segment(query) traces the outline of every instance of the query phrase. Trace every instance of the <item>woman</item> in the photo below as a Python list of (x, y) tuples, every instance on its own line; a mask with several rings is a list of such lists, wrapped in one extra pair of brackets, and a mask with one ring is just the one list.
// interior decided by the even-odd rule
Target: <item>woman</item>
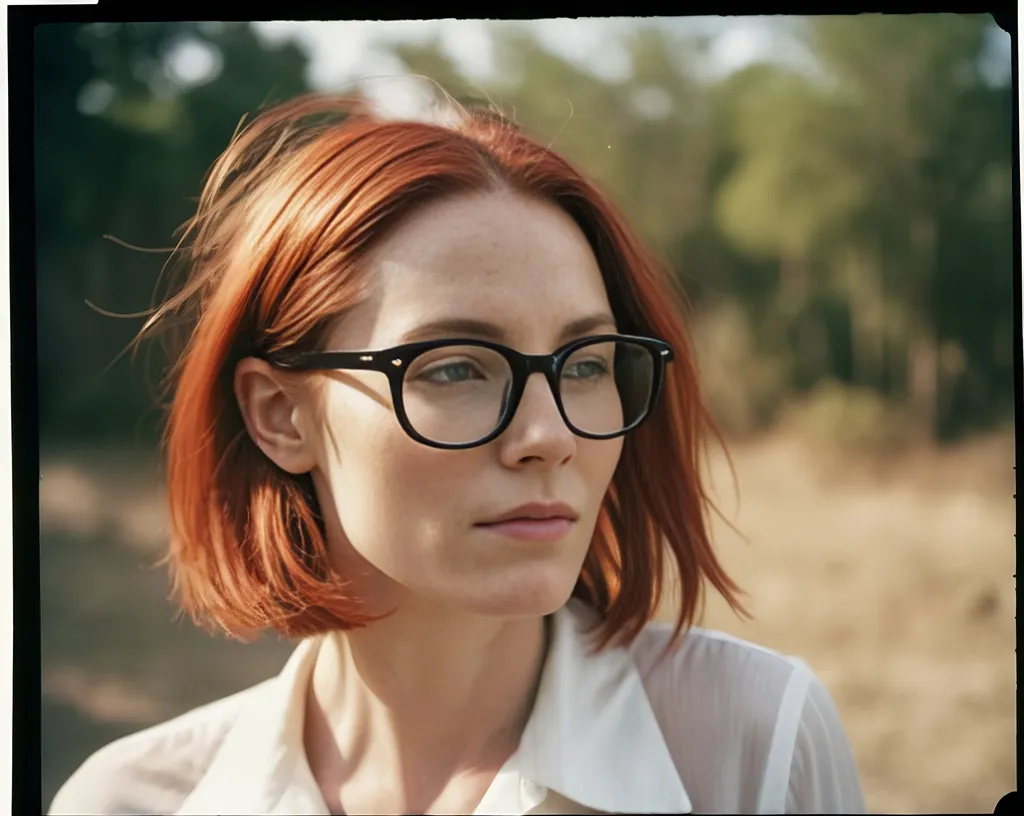
[[(856, 765), (828, 693), (803, 663), (721, 634), (691, 628), (705, 580), (739, 610), (738, 589), (718, 564), (709, 542), (699, 451), (711, 430), (677, 298), (663, 272), (610, 203), (566, 161), (493, 114), (464, 112), (457, 125), (386, 121), (343, 100), (311, 95), (269, 111), (240, 132), (214, 167), (191, 225), (190, 280), (162, 312), (192, 308), (196, 325), (180, 361), (167, 437), (173, 571), (182, 607), (198, 620), (243, 638), (271, 628), (301, 642), (279, 677), (104, 747), (83, 765), (55, 798), (51, 813), (202, 813), (862, 812)], [(676, 627), (652, 623), (666, 567), (679, 576)]]

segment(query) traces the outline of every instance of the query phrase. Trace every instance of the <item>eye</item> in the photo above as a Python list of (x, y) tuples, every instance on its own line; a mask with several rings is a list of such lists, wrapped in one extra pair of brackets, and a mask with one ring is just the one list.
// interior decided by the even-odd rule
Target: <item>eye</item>
[(609, 370), (606, 361), (599, 359), (581, 360), (575, 360), (566, 365), (562, 372), (562, 376), (570, 379), (591, 379), (607, 375)]
[(451, 361), (432, 366), (419, 374), (415, 379), (426, 382), (439, 385), (464, 382), (474, 379), (484, 379), (483, 375), (475, 364), (468, 361)]

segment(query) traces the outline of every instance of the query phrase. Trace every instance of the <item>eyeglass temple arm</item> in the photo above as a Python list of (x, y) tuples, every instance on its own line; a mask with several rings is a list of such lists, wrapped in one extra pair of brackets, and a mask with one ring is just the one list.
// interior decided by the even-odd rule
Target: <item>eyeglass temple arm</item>
[(392, 368), (398, 368), (405, 362), (384, 352), (307, 352), (291, 355), (282, 355), (272, 361), (283, 367), (304, 370), (331, 369), (388, 371)]

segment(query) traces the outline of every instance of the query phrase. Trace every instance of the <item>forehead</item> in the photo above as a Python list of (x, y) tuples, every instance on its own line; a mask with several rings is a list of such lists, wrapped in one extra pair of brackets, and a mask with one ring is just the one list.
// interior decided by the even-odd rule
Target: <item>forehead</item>
[(586, 238), (570, 216), (554, 204), (505, 190), (458, 196), (427, 205), (403, 223), (370, 253), (366, 271), (370, 277), (369, 298), (341, 322), (338, 330), (352, 341), (378, 345), (401, 342), (402, 336), (423, 323), (447, 319), (472, 319), (494, 323), (517, 345), (533, 342), (543, 345), (573, 319), (611, 310), (599, 266)]

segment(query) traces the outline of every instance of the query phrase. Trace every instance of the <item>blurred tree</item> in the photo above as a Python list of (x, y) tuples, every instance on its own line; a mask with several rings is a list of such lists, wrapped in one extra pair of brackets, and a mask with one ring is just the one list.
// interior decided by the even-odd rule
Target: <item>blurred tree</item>
[[(304, 53), (294, 44), (266, 47), (246, 23), (43, 25), (35, 35), (37, 263), (41, 430), (46, 437), (71, 441), (100, 436), (131, 436), (140, 418), (154, 403), (146, 381), (154, 382), (160, 367), (146, 368), (147, 378), (126, 357), (108, 369), (142, 324), (100, 315), (86, 305), (87, 300), (110, 312), (134, 313), (150, 306), (159, 270), (168, 255), (133, 252), (103, 239), (106, 233), (141, 247), (170, 247), (175, 229), (192, 214), (204, 173), (229, 140), (242, 115), (276, 99), (284, 99), (306, 89)], [(150, 440), (157, 427), (148, 425), (142, 435)]]
[[(907, 399), (919, 424), (935, 437), (954, 433), (981, 419), (979, 411), (950, 411), (951, 397), (964, 386), (956, 379), (968, 367), (978, 373), (967, 387), (975, 399), (1006, 406), (1011, 371), (991, 354), (995, 338), (1005, 335), (1013, 315), (1005, 298), (1011, 287), (1010, 91), (985, 84), (979, 61), (987, 16), (919, 15), (912, 17), (861, 15), (855, 18), (819, 17), (806, 21), (806, 39), (822, 65), (818, 77), (761, 65), (737, 81), (745, 92), (734, 94), (733, 122), (740, 156), (718, 196), (717, 211), (722, 230), (749, 253), (779, 257), (782, 271), (776, 306), (778, 318), (806, 326), (813, 319), (814, 277), (807, 272), (818, 261), (826, 275), (818, 281), (848, 303), (853, 354), (852, 381)], [(808, 332), (798, 332), (800, 346), (808, 344)]]

